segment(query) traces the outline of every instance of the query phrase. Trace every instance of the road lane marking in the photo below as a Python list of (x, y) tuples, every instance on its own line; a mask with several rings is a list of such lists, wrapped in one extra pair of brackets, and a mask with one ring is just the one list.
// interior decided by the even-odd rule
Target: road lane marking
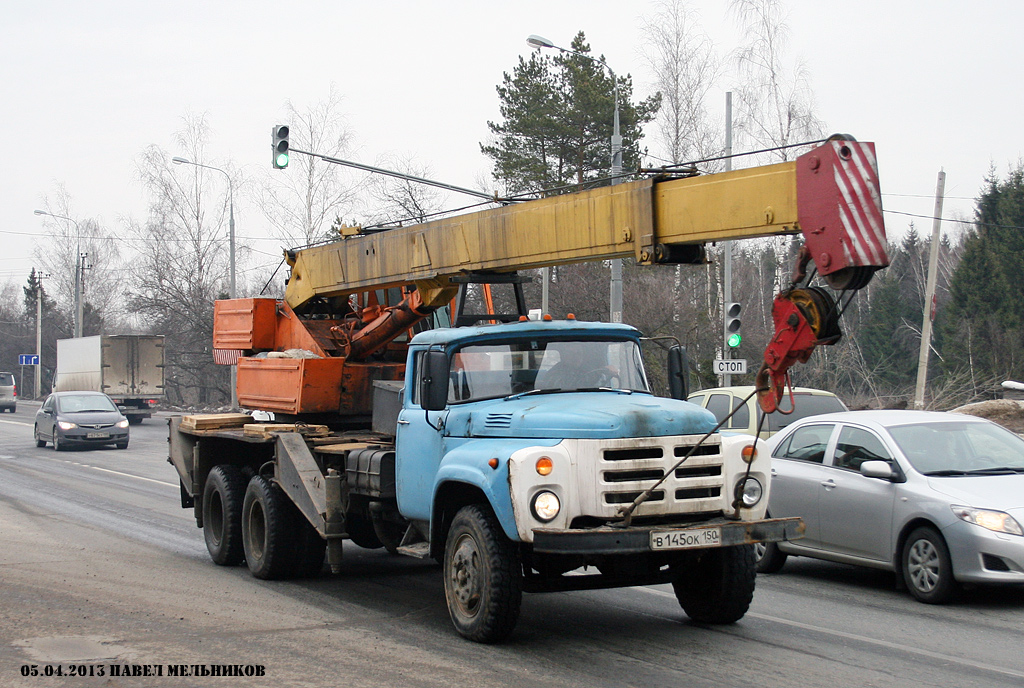
[(19, 425), (31, 427), (35, 424), (29, 423), (17, 421), (5, 420), (0, 420), (0, 423)]
[(119, 471), (113, 470), (69, 460), (63, 460), (63, 462), (74, 465), (95, 470), (109, 473), (155, 483), (172, 487), (178, 487), (178, 484), (144, 477)]
[[(932, 659), (954, 663), (1017, 678), (1024, 678), (1024, 672), (1014, 670), (974, 661), (963, 658), (874, 638), (836, 630), (763, 614), (748, 612), (745, 616), (776, 623), (813, 632), (887, 648)], [(636, 587), (635, 589), (676, 600), (676, 595), (647, 587)]]

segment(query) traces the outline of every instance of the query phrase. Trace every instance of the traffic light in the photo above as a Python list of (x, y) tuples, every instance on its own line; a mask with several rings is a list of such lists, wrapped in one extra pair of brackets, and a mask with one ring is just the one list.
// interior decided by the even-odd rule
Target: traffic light
[(742, 307), (740, 303), (733, 302), (726, 304), (725, 315), (725, 330), (726, 342), (729, 348), (734, 349), (739, 347), (742, 341), (741, 326), (741, 318), (740, 318)]
[(287, 167), (289, 162), (289, 127), (286, 125), (275, 125), (272, 130), (273, 166), (276, 169), (283, 169)]

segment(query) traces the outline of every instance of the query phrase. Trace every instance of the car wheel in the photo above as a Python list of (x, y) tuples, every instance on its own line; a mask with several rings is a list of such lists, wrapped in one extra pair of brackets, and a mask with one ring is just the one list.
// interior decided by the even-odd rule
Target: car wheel
[(120, 442), (115, 443), (115, 447), (120, 450), (123, 450), (128, 448), (129, 443), (126, 439), (126, 441)]
[(60, 452), (66, 449), (65, 445), (60, 439), (59, 433), (55, 429), (53, 435), (52, 444), (54, 450)]
[(907, 539), (901, 557), (903, 578), (911, 594), (919, 601), (931, 604), (940, 604), (949, 600), (955, 592), (957, 585), (953, 577), (951, 561), (947, 546), (939, 533), (929, 527), (922, 527), (914, 530)]
[(778, 572), (784, 565), (788, 558), (788, 554), (780, 550), (776, 542), (769, 542), (765, 543), (756, 543), (754, 547), (758, 573), (762, 573), (769, 574)]
[(35, 425), (33, 431), (35, 442), (37, 447), (41, 448), (46, 446), (46, 440), (41, 439), (39, 435), (38, 425)]

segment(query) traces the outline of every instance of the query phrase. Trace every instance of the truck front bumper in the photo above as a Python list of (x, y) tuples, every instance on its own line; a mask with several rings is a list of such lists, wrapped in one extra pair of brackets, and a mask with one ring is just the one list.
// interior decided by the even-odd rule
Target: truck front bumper
[(794, 540), (803, 538), (805, 526), (800, 517), (751, 521), (733, 521), (718, 519), (698, 524), (618, 527), (606, 526), (589, 529), (533, 529), (535, 553), (573, 555), (616, 555), (728, 546)]

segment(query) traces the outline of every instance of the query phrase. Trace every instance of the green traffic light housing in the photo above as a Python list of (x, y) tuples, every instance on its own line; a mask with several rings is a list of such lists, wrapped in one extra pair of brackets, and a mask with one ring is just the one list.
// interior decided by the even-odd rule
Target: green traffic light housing
[(272, 129), (272, 139), (273, 157), (272, 161), (274, 169), (284, 169), (288, 166), (289, 160), (289, 127), (286, 125), (275, 125)]
[(741, 318), (742, 304), (735, 302), (726, 303), (725, 312), (725, 327), (726, 343), (729, 348), (738, 348), (742, 342), (741, 327)]

